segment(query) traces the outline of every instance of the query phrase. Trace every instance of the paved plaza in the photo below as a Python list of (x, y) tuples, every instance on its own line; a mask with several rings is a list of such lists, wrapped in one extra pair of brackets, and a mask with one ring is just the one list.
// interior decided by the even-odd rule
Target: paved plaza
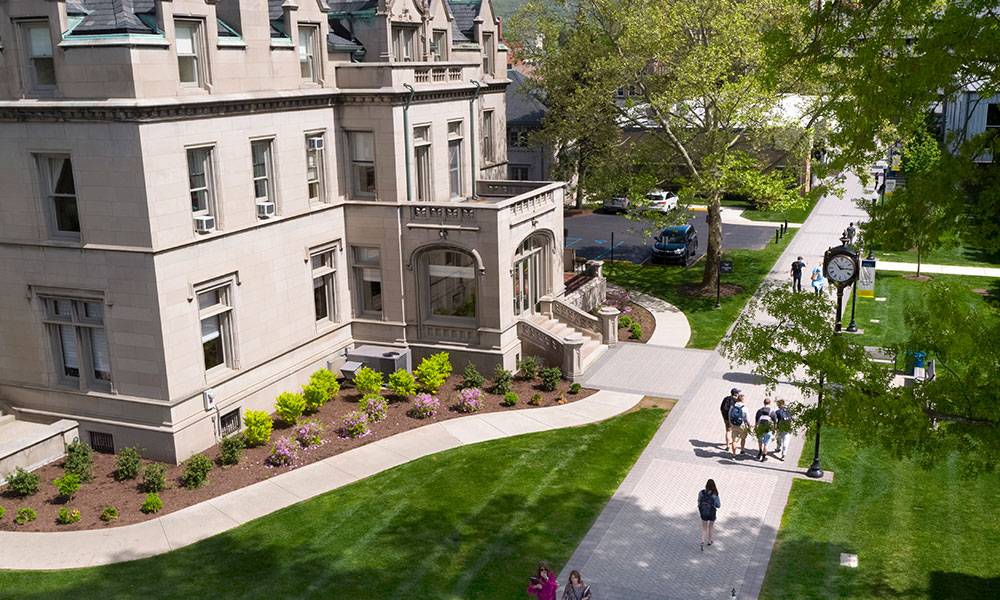
[[(722, 446), (724, 431), (718, 404), (733, 386), (743, 389), (751, 413), (761, 406), (765, 391), (746, 368), (733, 369), (717, 352), (649, 346), (619, 345), (584, 377), (589, 385), (616, 390), (676, 397), (681, 399), (563, 570), (579, 569), (598, 595), (623, 600), (728, 598), (733, 589), (741, 600), (758, 597), (793, 477), (803, 476), (796, 465), (802, 450), (802, 440), (793, 438), (786, 462), (771, 458), (763, 464), (749, 456), (734, 461)], [(791, 262), (800, 255), (810, 267), (821, 263), (824, 250), (834, 245), (849, 222), (862, 220), (864, 213), (850, 200), (864, 193), (857, 179), (851, 176), (846, 182), (845, 200), (832, 195), (822, 198), (772, 270), (768, 278), (786, 283)], [(716, 526), (716, 544), (699, 551), (700, 524), (696, 509), (697, 494), (709, 477), (719, 485), (722, 506)], [(776, 396), (798, 400), (798, 390), (784, 385), (777, 390)], [(756, 452), (756, 443), (750, 438), (746, 446)]]

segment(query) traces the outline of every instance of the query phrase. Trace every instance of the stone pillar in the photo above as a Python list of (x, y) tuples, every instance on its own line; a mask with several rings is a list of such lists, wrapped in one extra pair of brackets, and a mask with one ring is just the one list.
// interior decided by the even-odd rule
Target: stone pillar
[(549, 295), (545, 295), (540, 298), (539, 301), (540, 312), (549, 318), (553, 318), (553, 306), (555, 299)]
[(589, 260), (586, 264), (586, 272), (589, 276), (598, 278), (602, 276), (603, 261), (595, 260)]
[(620, 311), (612, 306), (605, 306), (600, 309), (598, 313), (602, 338), (602, 343), (609, 346), (617, 344), (618, 340), (618, 322)]
[(563, 338), (563, 362), (562, 366), (563, 376), (569, 380), (573, 380), (582, 374), (582, 348), (585, 342), (585, 338), (582, 334), (576, 333), (567, 336)]

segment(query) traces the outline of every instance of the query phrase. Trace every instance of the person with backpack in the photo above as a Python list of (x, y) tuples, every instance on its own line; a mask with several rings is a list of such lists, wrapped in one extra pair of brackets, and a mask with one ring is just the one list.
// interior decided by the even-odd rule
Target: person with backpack
[(731, 446), (731, 442), (729, 414), (730, 411), (740, 393), (739, 388), (732, 388), (729, 395), (722, 400), (720, 407), (721, 412), (724, 423), (725, 435), (724, 433), (725, 440), (723, 448), (725, 450)]
[(790, 435), (791, 421), (791, 415), (787, 408), (784, 400), (779, 399), (777, 402), (777, 409), (773, 414), (777, 432), (775, 455), (784, 462), (786, 454)]
[(730, 433), (730, 449), (734, 459), (737, 455), (736, 450), (736, 441), (738, 436), (740, 443), (740, 454), (745, 453), (745, 448), (746, 438), (748, 434), (748, 425), (745, 407), (743, 402), (744, 398), (743, 394), (739, 394), (729, 413)]
[(794, 292), (802, 292), (802, 275), (806, 265), (803, 261), (803, 257), (799, 256), (791, 265), (791, 273)]
[(713, 479), (708, 479), (704, 489), (700, 490), (698, 496), (698, 511), (702, 522), (701, 527), (701, 552), (707, 543), (710, 547), (713, 543), (714, 521), (716, 521), (717, 511), (721, 506), (718, 489)]
[(758, 410), (755, 415), (755, 432), (758, 442), (759, 451), (756, 459), (762, 462), (767, 461), (767, 447), (773, 435), (774, 424), (772, 415), (771, 398), (765, 398), (763, 407)]
[(590, 586), (584, 583), (580, 574), (576, 569), (570, 572), (569, 580), (562, 596), (562, 600), (592, 600), (592, 596)]

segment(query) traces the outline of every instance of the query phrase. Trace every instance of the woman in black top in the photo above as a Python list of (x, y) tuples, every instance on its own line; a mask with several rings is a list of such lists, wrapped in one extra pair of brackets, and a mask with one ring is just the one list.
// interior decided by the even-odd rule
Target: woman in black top
[(583, 583), (580, 573), (574, 569), (570, 574), (568, 583), (562, 596), (562, 600), (592, 600), (591, 590), (589, 586)]
[(701, 534), (701, 550), (704, 551), (705, 544), (712, 545), (713, 539), (714, 524), (717, 515), (717, 511), (721, 506), (718, 489), (713, 479), (709, 479), (706, 483), (705, 488), (699, 492), (698, 499), (698, 511), (702, 521)]

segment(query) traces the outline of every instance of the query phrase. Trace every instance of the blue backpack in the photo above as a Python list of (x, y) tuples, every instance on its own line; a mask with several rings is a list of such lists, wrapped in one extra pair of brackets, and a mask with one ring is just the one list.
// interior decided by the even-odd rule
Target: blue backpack
[(731, 425), (736, 426), (740, 426), (744, 425), (746, 421), (744, 412), (742, 407), (738, 405), (734, 405), (730, 410), (729, 414), (729, 418)]

